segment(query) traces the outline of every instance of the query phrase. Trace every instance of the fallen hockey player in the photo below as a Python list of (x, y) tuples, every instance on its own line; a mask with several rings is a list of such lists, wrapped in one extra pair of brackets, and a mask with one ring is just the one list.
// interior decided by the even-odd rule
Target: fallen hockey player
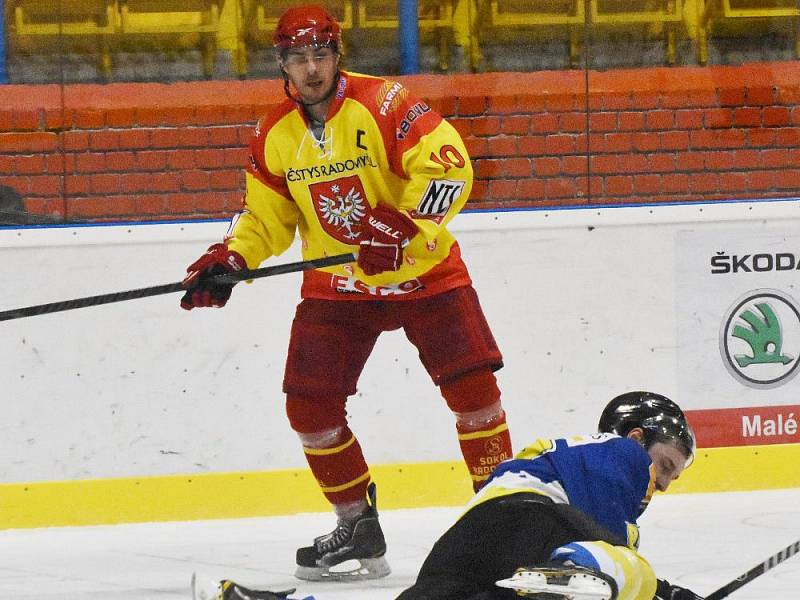
[(553, 440), (539, 440), (496, 468), (488, 483), (472, 499), (465, 514), (438, 540), (422, 566), (415, 584), (400, 595), (397, 600), (502, 600), (521, 597), (545, 600), (703, 600), (693, 592), (657, 579), (652, 568), (637, 551), (639, 536), (636, 521), (649, 502), (655, 490), (665, 491), (694, 458), (695, 438), (679, 406), (664, 396), (647, 392), (631, 392), (616, 397), (606, 406), (599, 420), (598, 434)]
[[(541, 600), (703, 600), (693, 592), (658, 579), (649, 563), (637, 552), (639, 534), (636, 522), (656, 490), (664, 491), (694, 459), (695, 437), (678, 405), (662, 395), (646, 392), (630, 392), (612, 399), (601, 415), (598, 434), (535, 442), (512, 459), (501, 463), (481, 491), (472, 498), (464, 515), (438, 540), (423, 564), (415, 584), (403, 592), (396, 600), (510, 600), (517, 597)], [(243, 597), (231, 581), (209, 586), (205, 596), (195, 593), (195, 600), (233, 600)], [(276, 593), (238, 588), (253, 600), (291, 600), (286, 592)]]

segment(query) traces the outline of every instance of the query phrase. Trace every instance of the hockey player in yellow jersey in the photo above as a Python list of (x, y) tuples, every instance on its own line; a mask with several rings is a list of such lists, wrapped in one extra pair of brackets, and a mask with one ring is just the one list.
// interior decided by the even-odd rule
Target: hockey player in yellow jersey
[(311, 470), (338, 517), (336, 529), (297, 552), (297, 576), (307, 580), (381, 577), (389, 573), (370, 474), (363, 453), (346, 420), (345, 406), (380, 333), (401, 328), (419, 352), (420, 360), (454, 414), (460, 447), (476, 491), (488, 478), (495, 465), (512, 456), (511, 442), (494, 372), (502, 366), (502, 357), (483, 313), (456, 240), (446, 227), (467, 201), (472, 185), (472, 168), (465, 145), (455, 129), (401, 83), (341, 70), (341, 27), (319, 6), (289, 8), (280, 19), (273, 39), (288, 98), (259, 121), (251, 144), (243, 211), (234, 217), (226, 239), (214, 245), (187, 269), (182, 308), (225, 306), (233, 286), (215, 283), (209, 276), (259, 266), (264, 260), (284, 252), (299, 234), (304, 259), (357, 252), (357, 262), (305, 272), (290, 338), (283, 385), (289, 422), (298, 435)]

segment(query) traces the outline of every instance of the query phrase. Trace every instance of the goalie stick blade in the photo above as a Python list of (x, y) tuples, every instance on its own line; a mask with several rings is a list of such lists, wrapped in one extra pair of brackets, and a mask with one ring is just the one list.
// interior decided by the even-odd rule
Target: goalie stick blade
[(588, 570), (579, 568), (566, 567), (562, 569), (543, 568), (519, 569), (512, 577), (497, 581), (496, 586), (514, 590), (520, 597), (540, 598), (544, 600), (614, 600), (615, 593), (610, 584), (601, 577)]

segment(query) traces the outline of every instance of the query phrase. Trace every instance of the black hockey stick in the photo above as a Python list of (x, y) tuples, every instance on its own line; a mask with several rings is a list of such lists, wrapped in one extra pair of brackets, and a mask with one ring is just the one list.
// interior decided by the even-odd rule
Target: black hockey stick
[[(186, 291), (181, 282), (112, 293), (8, 310), (0, 312), (0, 321), (10, 320), (62, 311), (172, 293)], [(355, 261), (357, 257), (352, 253), (333, 256), (299, 262), (282, 264), (255, 269), (228, 273), (215, 276), (214, 280), (221, 283), (233, 283), (241, 281), (337, 265)]]
[(800, 541), (797, 541), (773, 555), (763, 562), (754, 567), (722, 587), (705, 597), (705, 600), (720, 600), (727, 597), (733, 592), (776, 566), (792, 556), (800, 552)]

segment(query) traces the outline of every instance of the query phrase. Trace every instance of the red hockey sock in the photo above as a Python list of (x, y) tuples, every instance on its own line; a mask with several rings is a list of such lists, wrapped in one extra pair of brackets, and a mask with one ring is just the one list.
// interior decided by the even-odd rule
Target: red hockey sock
[(371, 477), (359, 444), (347, 425), (345, 409), (346, 397), (336, 397), (327, 399), (309, 398), (287, 394), (286, 410), (291, 426), (300, 436), (307, 461), (323, 493), (331, 504), (339, 505), (366, 501), (366, 490)]
[(473, 488), (477, 491), (485, 482), (498, 463), (513, 456), (512, 446), (505, 415), (500, 402), (500, 393), (493, 373), (487, 369), (472, 372), (441, 386), (442, 394), (457, 418), (456, 425), (461, 451), (473, 481)]
[(457, 424), (458, 438), (462, 454), (472, 477), (474, 491), (479, 490), (499, 463), (513, 456), (510, 434), (507, 426), (505, 413), (501, 410), (498, 417), (482, 428), (474, 430)]
[(311, 448), (304, 445), (304, 452), (308, 463), (323, 493), (330, 503), (334, 505), (362, 501), (366, 498), (366, 492), (370, 479), (369, 471), (359, 444), (350, 429), (345, 427), (338, 438), (336, 445), (326, 448)]

